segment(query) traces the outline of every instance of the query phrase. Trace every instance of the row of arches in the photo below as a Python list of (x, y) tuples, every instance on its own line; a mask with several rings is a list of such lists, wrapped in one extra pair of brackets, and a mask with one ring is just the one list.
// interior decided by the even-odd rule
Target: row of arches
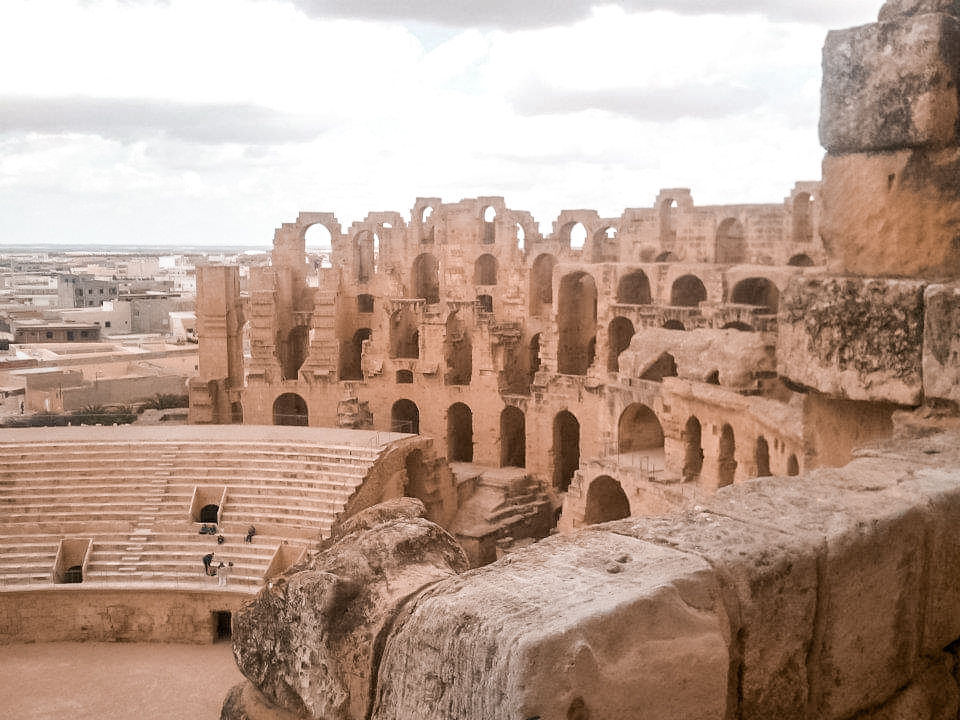
[[(681, 436), (684, 447), (683, 464), (681, 474), (684, 481), (695, 481), (703, 471), (704, 457), (701, 423), (696, 416), (691, 416), (686, 422)], [(717, 445), (716, 464), (717, 487), (723, 487), (733, 483), (738, 465), (736, 440), (733, 428), (728, 422), (721, 426)], [(772, 475), (769, 443), (762, 434), (755, 438), (752, 450), (752, 468), (750, 475), (754, 477), (764, 477)], [(799, 462), (795, 454), (790, 454), (787, 459), (785, 469), (788, 476), (795, 476), (799, 474)]]

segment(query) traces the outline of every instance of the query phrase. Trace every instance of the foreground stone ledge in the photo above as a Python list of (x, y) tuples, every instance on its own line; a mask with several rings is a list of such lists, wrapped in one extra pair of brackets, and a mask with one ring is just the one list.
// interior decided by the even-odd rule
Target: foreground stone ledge
[(828, 33), (823, 52), (820, 133), (821, 143), (831, 154), (873, 152), (910, 147), (943, 147), (956, 144), (959, 113), (957, 86), (960, 79), (960, 20), (944, 13), (925, 13), (903, 18), (887, 12), (887, 21)]
[(555, 537), (489, 566), (441, 583), (425, 593), (399, 619), (384, 649), (374, 715), (377, 720), (463, 718), (503, 719), (586, 717), (614, 719), (721, 718), (727, 713), (727, 623), (714, 574), (703, 560), (675, 550), (605, 532), (587, 531), (572, 537)]
[(922, 397), (923, 289), (923, 282), (876, 279), (821, 277), (794, 279), (781, 295), (778, 349), (778, 372), (793, 381), (828, 395), (855, 400), (893, 403), (910, 406), (919, 404)]

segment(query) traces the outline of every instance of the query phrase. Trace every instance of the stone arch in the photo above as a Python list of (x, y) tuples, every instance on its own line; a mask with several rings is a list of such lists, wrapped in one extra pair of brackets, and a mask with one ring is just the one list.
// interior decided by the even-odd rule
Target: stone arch
[(671, 299), (670, 303), (672, 306), (687, 307), (698, 307), (701, 302), (705, 301), (707, 296), (706, 289), (702, 281), (696, 275), (688, 274), (675, 279), (671, 289)]
[(593, 360), (596, 338), (597, 306), (597, 292), (595, 280), (590, 274), (583, 272), (575, 272), (562, 277), (558, 298), (558, 359), (558, 373), (584, 376)]
[(354, 239), (353, 245), (354, 257), (354, 262), (356, 270), (356, 280), (360, 283), (367, 283), (374, 275), (375, 270), (374, 255), (374, 247), (373, 236), (369, 230), (361, 230)]
[(617, 302), (621, 304), (641, 305), (652, 304), (652, 298), (649, 279), (645, 273), (641, 270), (635, 270), (621, 277), (618, 284), (617, 297)]
[(530, 313), (536, 317), (544, 317), (549, 315), (553, 300), (553, 270), (557, 262), (556, 257), (550, 254), (541, 254), (534, 261), (531, 267), (530, 278)]
[(787, 476), (795, 476), (799, 475), (800, 471), (799, 464), (796, 454), (792, 454), (788, 457), (787, 464)]
[(610, 372), (619, 372), (619, 355), (629, 347), (631, 339), (635, 333), (635, 329), (632, 322), (626, 318), (619, 316), (613, 319), (608, 327), (608, 353), (607, 370)]
[(616, 229), (610, 226), (605, 226), (594, 233), (591, 243), (592, 251), (592, 262), (619, 262), (619, 243), (616, 236)]
[(560, 235), (560, 239), (564, 246), (572, 250), (582, 250), (586, 242), (588, 233), (583, 223), (578, 221), (574, 221), (566, 224), (561, 228)]
[(553, 482), (555, 489), (565, 493), (579, 467), (580, 455), (580, 424), (576, 417), (565, 409), (555, 416), (553, 423)]
[(304, 241), (305, 263), (316, 271), (323, 267), (328, 268), (332, 266), (331, 260), (333, 231), (325, 224), (321, 222), (309, 224), (304, 230)]
[(735, 264), (747, 262), (747, 256), (744, 229), (739, 220), (735, 218), (727, 218), (720, 223), (716, 236), (716, 262), (720, 264)]
[(513, 406), (506, 406), (500, 414), (500, 467), (525, 467), (525, 449), (526, 443), (525, 416), (522, 410)]
[(814, 200), (810, 193), (802, 192), (794, 196), (792, 208), (792, 233), (793, 241), (797, 243), (808, 243), (813, 241), (813, 225), (812, 208)]
[(446, 367), (444, 378), (444, 385), (470, 385), (472, 377), (472, 341), (468, 327), (457, 312), (449, 314), (446, 324), (444, 343), (444, 352)]
[(681, 436), (684, 444), (684, 461), (682, 469), (682, 477), (684, 481), (695, 480), (702, 472), (704, 453), (702, 446), (702, 428), (699, 419), (695, 416), (691, 416), (687, 421)]
[(779, 306), (779, 291), (776, 285), (765, 277), (754, 277), (742, 280), (735, 285), (731, 294), (732, 303), (762, 307), (767, 314), (776, 314)]
[(740, 321), (732, 321), (723, 325), (721, 329), (731, 329), (744, 332), (752, 332), (754, 328), (747, 324)]
[(419, 357), (419, 334), (416, 315), (408, 303), (404, 303), (390, 318), (390, 358), (408, 358), (413, 359)]
[(490, 254), (483, 254), (477, 258), (475, 263), (474, 284), (491, 286), (497, 284), (497, 279), (498, 271), (496, 258)]
[(626, 453), (657, 449), (662, 449), (664, 445), (664, 434), (659, 420), (653, 410), (647, 406), (640, 403), (632, 403), (622, 412), (618, 422), (618, 453)]
[(734, 480), (737, 463), (735, 459), (736, 446), (735, 441), (734, 432), (732, 428), (728, 423), (722, 426), (719, 442), (718, 463), (718, 486), (721, 487), (732, 484)]
[(277, 397), (273, 404), (272, 412), (274, 425), (293, 426), (308, 426), (308, 412), (306, 403), (302, 397), (295, 393), (284, 393)]
[(769, 446), (765, 438), (761, 435), (756, 440), (754, 456), (755, 457), (756, 473), (756, 477), (766, 477), (771, 475), (770, 464)]
[(529, 345), (529, 375), (530, 385), (532, 386), (536, 374), (539, 370), (541, 365), (540, 350), (541, 334), (537, 332), (531, 339)]
[(496, 210), (491, 206), (486, 206), (483, 210), (482, 214), (483, 228), (483, 235), (482, 244), (491, 244), (495, 243), (495, 228)]
[(400, 399), (393, 403), (391, 410), (391, 431), (396, 432), (419, 434), (419, 422), (420, 416), (418, 407), (414, 402), (408, 399)]
[(435, 242), (435, 226), (433, 217), (434, 213), (434, 208), (430, 205), (426, 205), (421, 209), (419, 217), (420, 225), (420, 240), (421, 244), (431, 244)]
[(439, 302), (439, 268), (437, 259), (430, 253), (423, 253), (415, 258), (412, 269), (413, 293), (415, 298), (423, 298), (427, 304), (434, 304)]
[(584, 523), (590, 525), (626, 518), (630, 516), (631, 512), (628, 498), (619, 482), (610, 476), (602, 475), (594, 479), (587, 490), (584, 517)]
[(282, 380), (298, 380), (299, 371), (307, 356), (309, 340), (309, 328), (303, 325), (297, 325), (290, 330), (285, 338), (279, 344), (279, 355), (281, 360)]
[(789, 259), (788, 264), (789, 266), (798, 267), (811, 267), (815, 264), (812, 258), (808, 255), (804, 253), (800, 253), (793, 256)]
[(519, 251), (523, 252), (525, 248), (525, 236), (526, 234), (523, 227), (520, 223), (515, 223), (515, 230), (516, 246)]
[(362, 360), (363, 343), (371, 339), (372, 333), (371, 328), (361, 328), (356, 331), (351, 339), (342, 345), (340, 356), (339, 380), (363, 380)]
[(452, 462), (473, 462), (473, 417), (471, 409), (465, 404), (459, 402), (449, 406), (447, 414), (447, 433), (448, 459)]

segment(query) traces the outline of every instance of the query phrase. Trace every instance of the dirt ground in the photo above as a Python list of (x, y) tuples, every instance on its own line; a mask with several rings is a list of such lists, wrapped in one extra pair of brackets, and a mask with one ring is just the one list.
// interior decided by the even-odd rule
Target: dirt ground
[(131, 643), (57, 643), (0, 645), (0, 717), (10, 720), (50, 720), (60, 718), (77, 720), (217, 720), (222, 703), (229, 689), (243, 679), (233, 660), (230, 642), (211, 645), (141, 644)]

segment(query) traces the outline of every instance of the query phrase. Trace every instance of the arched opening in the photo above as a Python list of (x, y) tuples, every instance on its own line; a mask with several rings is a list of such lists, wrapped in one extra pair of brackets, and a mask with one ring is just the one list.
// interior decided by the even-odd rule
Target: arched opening
[(530, 391), (530, 382), (528, 349), (524, 344), (510, 342), (502, 346), (503, 362), (498, 364), (501, 368), (498, 373), (498, 390), (501, 394), (512, 395), (528, 395)]
[(419, 357), (419, 334), (416, 317), (409, 304), (405, 304), (390, 317), (390, 358), (406, 358), (413, 359)]
[(306, 326), (298, 325), (291, 329), (285, 339), (278, 343), (278, 352), (281, 359), (282, 379), (287, 380), (294, 380), (298, 379), (299, 370), (307, 356), (309, 331)]
[(480, 313), (492, 314), (494, 311), (493, 296), (486, 294), (477, 295), (477, 308)]
[(363, 230), (354, 238), (354, 261), (356, 269), (356, 278), (359, 283), (366, 283), (374, 276), (374, 247), (373, 238), (369, 230)]
[(660, 450), (661, 456), (664, 445), (664, 437), (661, 425), (654, 411), (647, 406), (639, 403), (633, 403), (626, 408), (621, 415), (618, 424), (618, 453), (623, 454), (643, 451), (643, 455), (650, 455), (649, 450)]
[(541, 365), (540, 346), (541, 335), (538, 333), (531, 338), (529, 346), (529, 383), (532, 387), (536, 373), (539, 371)]
[(756, 477), (766, 477), (771, 475), (770, 466), (769, 445), (763, 436), (759, 436), (756, 441), (755, 451)]
[(587, 231), (584, 225), (578, 221), (574, 223), (570, 223), (563, 227), (562, 232), (562, 239), (567, 247), (573, 250), (582, 250), (585, 244), (587, 236)]
[(210, 503), (212, 504), (207, 504), (200, 508), (199, 521), (202, 523), (209, 523), (218, 524), (219, 505)]
[(332, 266), (331, 260), (332, 248), (332, 234), (329, 228), (319, 222), (307, 227), (304, 233), (305, 263), (316, 271), (322, 268), (328, 268)]
[(273, 408), (273, 424), (287, 426), (308, 426), (308, 415), (306, 402), (300, 395), (293, 393), (286, 393), (281, 395), (274, 401)]
[(630, 516), (630, 510), (629, 501), (620, 483), (610, 476), (604, 475), (596, 478), (591, 482), (587, 492), (584, 516), (584, 524), (594, 524), (626, 518)]
[(554, 464), (553, 481), (554, 487), (565, 493), (579, 466), (580, 456), (580, 424), (574, 415), (568, 411), (564, 410), (557, 414), (553, 423), (553, 456)]
[(446, 366), (444, 377), (444, 385), (469, 385), (472, 377), (472, 342), (467, 324), (461, 319), (459, 313), (454, 312), (447, 318), (444, 345), (444, 351)]
[(682, 435), (684, 447), (684, 461), (682, 469), (682, 477), (685, 482), (694, 480), (701, 474), (704, 456), (702, 445), (702, 431), (701, 424), (696, 416), (691, 416), (686, 423)]
[(685, 331), (685, 325), (680, 321), (675, 319), (671, 319), (664, 322), (663, 327), (664, 329), (680, 331)]
[(721, 329), (731, 329), (744, 332), (753, 332), (753, 327), (745, 323), (738, 321), (733, 321), (727, 323), (723, 325)]
[(374, 299), (373, 295), (367, 294), (361, 294), (357, 296), (357, 309), (358, 313), (370, 313), (374, 312)]
[(516, 242), (517, 249), (522, 252), (525, 248), (525, 232), (522, 226), (518, 222), (515, 226)]
[(500, 439), (501, 451), (500, 463), (501, 467), (525, 467), (525, 446), (526, 442), (525, 423), (525, 414), (518, 408), (510, 406), (503, 408), (500, 417)]
[(496, 212), (494, 208), (488, 205), (483, 212), (483, 244), (493, 244), (495, 241), (495, 226)]
[(593, 262), (619, 262), (619, 247), (616, 235), (616, 230), (611, 227), (606, 227), (597, 231), (592, 238)]
[(666, 198), (661, 202), (659, 215), (660, 221), (660, 241), (662, 246), (668, 246), (673, 244), (676, 239), (676, 230), (674, 226), (674, 215), (677, 205), (675, 199), (670, 198)]
[(613, 319), (608, 327), (608, 357), (607, 368), (609, 372), (619, 372), (619, 354), (629, 347), (631, 339), (635, 333), (635, 329), (632, 323), (629, 319), (622, 317), (617, 317)]
[(552, 254), (542, 254), (535, 259), (531, 268), (530, 279), (530, 314), (537, 317), (544, 317), (549, 315), (552, 306), (553, 298), (552, 279), (554, 267), (558, 261)]
[(803, 192), (798, 194), (794, 197), (792, 217), (793, 225), (793, 241), (798, 243), (811, 242), (813, 238), (812, 207), (813, 199), (809, 193)]
[(448, 459), (453, 462), (473, 462), (473, 431), (472, 412), (468, 406), (462, 403), (455, 403), (449, 407), (447, 415), (447, 433)]
[(792, 454), (788, 457), (787, 464), (787, 476), (795, 476), (799, 475), (800, 470), (798, 460), (796, 455)]
[(712, 370), (704, 376), (704, 382), (708, 384), (715, 385), (720, 385), (719, 373), (719, 369)]
[(414, 380), (414, 376), (413, 371), (406, 369), (398, 369), (395, 374), (395, 380), (396, 384), (412, 384)]
[(641, 379), (656, 382), (662, 382), (664, 377), (678, 377), (678, 369), (673, 355), (669, 353), (662, 353), (658, 358), (645, 369), (641, 375)]
[(649, 279), (643, 271), (637, 270), (621, 277), (618, 285), (617, 298), (617, 302), (621, 304), (643, 305), (652, 303)]
[(416, 404), (408, 399), (400, 399), (395, 402), (391, 409), (391, 431), (396, 432), (415, 434), (419, 434), (419, 410)]
[(718, 486), (723, 487), (732, 484), (734, 480), (737, 463), (735, 459), (735, 452), (736, 448), (734, 434), (732, 427), (728, 424), (724, 424), (722, 428), (719, 443), (718, 466)]
[(594, 358), (593, 354), (596, 340), (597, 298), (596, 284), (592, 276), (583, 272), (576, 272), (565, 276), (561, 281), (558, 299), (558, 358), (558, 372), (562, 374), (585, 375)]
[(439, 302), (439, 276), (437, 259), (431, 253), (424, 253), (415, 258), (412, 268), (414, 297), (424, 299), (427, 304), (435, 304)]
[(750, 278), (740, 281), (734, 286), (731, 297), (733, 303), (755, 306), (762, 308), (766, 314), (777, 314), (779, 302), (779, 292), (776, 286), (769, 279), (762, 278)]
[(814, 261), (806, 254), (801, 253), (793, 256), (789, 259), (788, 264), (789, 266), (800, 267), (810, 267), (814, 266)]
[(243, 424), (243, 413), (242, 402), (236, 401), (231, 403), (231, 424)]
[(497, 285), (497, 262), (494, 256), (489, 254), (484, 254), (477, 258), (475, 264), (474, 285)]
[(675, 280), (671, 289), (671, 305), (679, 307), (698, 307), (700, 303), (706, 300), (707, 295), (705, 287), (702, 281), (697, 277), (693, 275), (684, 275)]
[(363, 380), (362, 363), (363, 342), (371, 339), (372, 333), (371, 328), (361, 328), (356, 331), (350, 341), (344, 343), (341, 351), (339, 375), (340, 380)]
[(718, 228), (716, 238), (716, 262), (720, 264), (735, 264), (747, 262), (746, 246), (743, 225), (735, 218), (728, 218), (723, 220)]
[(433, 214), (434, 210), (431, 206), (427, 206), (422, 209), (420, 216), (421, 238), (421, 244), (432, 244), (435, 240), (435, 227), (433, 219)]

